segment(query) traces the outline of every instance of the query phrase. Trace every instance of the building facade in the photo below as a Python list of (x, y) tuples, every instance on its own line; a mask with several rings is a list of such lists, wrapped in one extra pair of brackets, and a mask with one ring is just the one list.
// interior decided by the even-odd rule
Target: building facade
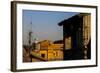
[(74, 60), (79, 59), (90, 59), (91, 55), (91, 46), (90, 48), (91, 44), (90, 46), (91, 36), (91, 15), (89, 14), (80, 13), (80, 14), (74, 16), (68, 19), (66, 19), (58, 24), (59, 26), (63, 26), (64, 45), (64, 60), (72, 60), (76, 59)]
[[(55, 44), (52, 42), (48, 40), (44, 40), (44, 41), (39, 42), (35, 45), (39, 47), (39, 50), (38, 48), (32, 51), (32, 55), (34, 52), (36, 56), (37, 55), (42, 58), (46, 60), (44, 61), (50, 61), (63, 60), (63, 43), (60, 43), (56, 44), (58, 43)], [(33, 60), (32, 60), (33, 62), (35, 61)], [(34, 59), (34, 58), (33, 57), (33, 59)]]

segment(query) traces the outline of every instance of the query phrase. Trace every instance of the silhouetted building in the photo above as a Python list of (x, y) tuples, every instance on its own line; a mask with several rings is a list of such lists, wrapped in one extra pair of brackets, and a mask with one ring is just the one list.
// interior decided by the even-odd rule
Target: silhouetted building
[(64, 45), (64, 60), (70, 60), (85, 59), (89, 59), (90, 57), (90, 53), (91, 55), (90, 51), (91, 53), (90, 48), (91, 50), (90, 45), (90, 37), (91, 39), (90, 32), (90, 21), (91, 23), (90, 19), (90, 17), (91, 19), (90, 14), (79, 14), (77, 15), (76, 15), (59, 23), (58, 25), (61, 26), (63, 26), (63, 31)]

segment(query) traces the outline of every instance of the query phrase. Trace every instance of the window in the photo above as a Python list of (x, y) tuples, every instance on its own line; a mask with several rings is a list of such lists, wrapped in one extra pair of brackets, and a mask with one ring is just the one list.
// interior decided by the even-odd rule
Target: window
[(41, 57), (45, 58), (45, 54), (41, 54)]

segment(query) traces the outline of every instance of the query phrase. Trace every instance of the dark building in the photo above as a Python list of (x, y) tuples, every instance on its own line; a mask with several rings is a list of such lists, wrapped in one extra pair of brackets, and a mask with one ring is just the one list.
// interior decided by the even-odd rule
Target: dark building
[[(79, 14), (77, 15), (76, 15), (59, 23), (58, 25), (61, 26), (63, 26), (63, 31), (64, 45), (64, 60), (71, 60), (84, 59), (85, 56), (87, 59), (90, 58), (90, 43), (89, 45), (90, 42), (88, 44), (88, 50), (87, 49), (84, 55), (84, 49), (85, 45), (84, 47), (84, 30), (83, 32), (84, 26), (82, 26), (86, 24), (82, 23), (85, 21), (83, 19), (85, 15), (83, 14)], [(87, 39), (88, 41), (88, 38), (90, 41), (90, 38), (89, 38), (88, 37), (88, 36), (86, 36), (85, 37), (87, 37)], [(89, 34), (87, 33), (85, 32), (85, 34)], [(87, 53), (88, 52), (88, 55)]]

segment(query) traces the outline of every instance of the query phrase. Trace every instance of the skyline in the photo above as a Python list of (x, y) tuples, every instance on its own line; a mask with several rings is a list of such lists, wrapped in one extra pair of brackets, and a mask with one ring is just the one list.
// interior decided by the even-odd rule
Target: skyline
[(34, 40), (35, 39), (39, 40), (37, 41), (48, 40), (54, 41), (57, 40), (62, 40), (63, 38), (63, 27), (59, 26), (58, 27), (58, 23), (73, 16), (77, 14), (78, 14), (80, 13), (72, 12), (62, 12), (48, 11), (41, 11), (27, 10), (23, 10), (23, 24), (22, 22), (23, 26), (23, 30), (22, 28), (23, 32), (23, 44), (28, 44), (28, 32), (32, 30), (32, 43)]

